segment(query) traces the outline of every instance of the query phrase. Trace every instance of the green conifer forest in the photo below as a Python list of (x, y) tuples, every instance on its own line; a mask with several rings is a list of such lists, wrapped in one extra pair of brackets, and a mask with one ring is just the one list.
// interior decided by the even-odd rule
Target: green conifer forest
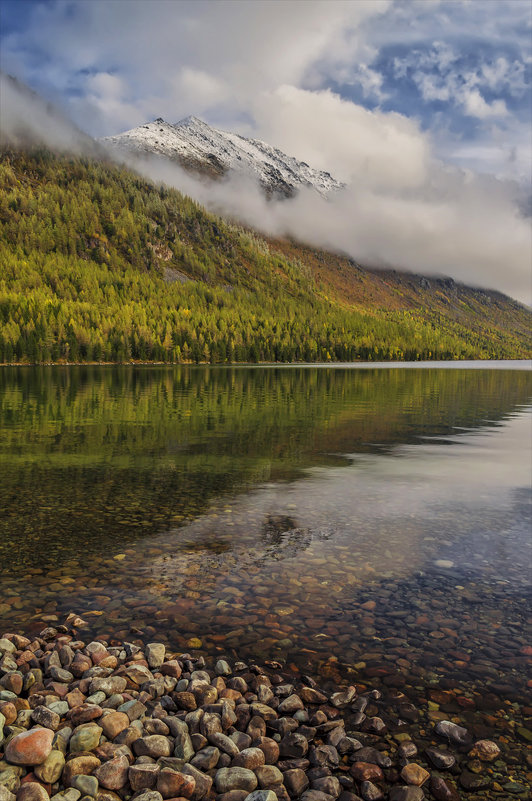
[[(272, 241), (206, 212), (201, 206), (174, 190), (153, 185), (130, 171), (104, 161), (56, 155), (43, 149), (25, 152), (4, 149), (0, 158), (0, 363), (157, 361), (198, 363), (525, 358), (531, 354), (530, 311), (500, 294), (455, 287), (452, 292), (437, 282), (424, 292), (416, 282), (364, 270), (345, 259), (328, 254), (324, 256), (294, 243)], [(356, 282), (364, 284), (365, 294), (353, 292)]]

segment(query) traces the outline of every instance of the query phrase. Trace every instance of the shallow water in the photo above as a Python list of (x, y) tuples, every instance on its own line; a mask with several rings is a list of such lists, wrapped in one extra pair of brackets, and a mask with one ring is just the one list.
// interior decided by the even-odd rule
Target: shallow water
[(530, 640), (530, 453), (532, 374), (522, 363), (454, 365), (436, 365), (233, 368), (96, 367), (7, 368), (0, 371), (0, 630), (36, 631), (75, 610), (89, 624), (79, 635), (165, 641), (175, 649), (191, 649), (201, 639), (200, 651), (279, 660), (328, 678), (346, 678), (418, 692), (424, 687), (460, 687), (466, 708), (478, 696), (521, 700), (525, 697)]

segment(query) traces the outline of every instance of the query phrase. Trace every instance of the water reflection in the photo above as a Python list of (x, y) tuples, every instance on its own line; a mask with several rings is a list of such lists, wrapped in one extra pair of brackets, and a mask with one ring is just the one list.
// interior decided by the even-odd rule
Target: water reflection
[(190, 637), (200, 637), (204, 651), (282, 658), (314, 671), (335, 668), (402, 686), (404, 682), (435, 681), (510, 683), (515, 692), (525, 688), (528, 583), (531, 560), (528, 515), (530, 470), (529, 453), (531, 374), (523, 371), (288, 368), (278, 369), (179, 369), (76, 368), (1, 371), (0, 489), (2, 500), (0, 551), (0, 628), (37, 629), (74, 609), (87, 620), (89, 634), (108, 637), (163, 639), (176, 648), (186, 648)]

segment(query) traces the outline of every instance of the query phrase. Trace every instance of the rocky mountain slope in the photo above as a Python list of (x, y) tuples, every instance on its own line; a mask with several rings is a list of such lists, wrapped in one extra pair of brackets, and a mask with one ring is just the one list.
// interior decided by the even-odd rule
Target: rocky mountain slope
[(502, 294), (471, 289), (454, 282), (395, 273), (374, 273), (345, 258), (309, 249), (290, 241), (268, 240), (205, 211), (200, 205), (171, 189), (151, 184), (131, 171), (98, 159), (61, 157), (40, 148), (32, 152), (4, 150), (0, 162), (0, 362), (147, 361), (227, 363), (253, 361), (267, 362), (497, 358), (525, 358), (531, 354), (531, 312)]
[(106, 137), (100, 141), (114, 150), (131, 152), (139, 154), (154, 154), (172, 159), (185, 168), (217, 179), (231, 172), (236, 173), (258, 181), (268, 195), (289, 197), (303, 188), (310, 188), (325, 197), (344, 186), (327, 172), (319, 171), (271, 146), (264, 142), (214, 128), (192, 115), (174, 124), (166, 123), (162, 118), (114, 136)]

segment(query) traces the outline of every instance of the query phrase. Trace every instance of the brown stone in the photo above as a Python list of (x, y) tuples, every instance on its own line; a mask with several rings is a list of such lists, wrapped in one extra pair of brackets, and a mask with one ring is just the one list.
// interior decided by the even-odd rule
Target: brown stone
[(71, 709), (70, 716), (71, 725), (74, 727), (92, 721), (101, 717), (103, 713), (103, 710), (100, 706), (92, 704), (82, 704)]
[(17, 792), (16, 797), (17, 801), (49, 801), (50, 797), (44, 786), (37, 782), (31, 781), (32, 782), (23, 783)]
[(232, 767), (242, 767), (254, 770), (264, 765), (265, 763), (265, 755), (262, 749), (255, 747), (244, 749), (237, 754), (233, 759), (232, 764), (231, 762)]
[(5, 721), (5, 725), (10, 725), (16, 721), (17, 715), (17, 710), (15, 706), (12, 702), (8, 701), (0, 701), (0, 714), (4, 715)]
[(379, 782), (384, 780), (382, 771), (379, 766), (371, 763), (363, 762), (355, 762), (351, 767), (351, 774), (358, 782), (367, 781), (375, 781)]
[(66, 787), (70, 787), (72, 778), (76, 775), (90, 775), (100, 766), (101, 762), (96, 756), (87, 754), (75, 757), (67, 761), (63, 769), (63, 782)]
[(191, 775), (187, 775), (169, 768), (163, 768), (160, 772), (157, 778), (157, 789), (161, 794), (165, 798), (184, 797), (189, 799), (193, 796), (196, 784), (195, 780)]
[(298, 797), (306, 790), (309, 785), (309, 781), (304, 770), (300, 769), (290, 769), (284, 773), (284, 784), (288, 792), (291, 797)]
[(157, 764), (150, 764), (135, 764), (130, 767), (128, 773), (129, 782), (133, 791), (136, 792), (148, 789), (152, 789), (155, 786), (160, 768)]
[(456, 788), (450, 783), (445, 781), (442, 777), (433, 775), (430, 780), (430, 790), (432, 794), (437, 801), (460, 801), (460, 796)]
[(121, 732), (128, 727), (130, 723), (129, 718), (125, 713), (116, 711), (103, 716), (100, 720), (99, 723), (105, 735), (108, 739), (113, 740)]
[(273, 765), (263, 765), (255, 769), (255, 775), (256, 775), (261, 789), (270, 789), (283, 782), (283, 775), (277, 767)]
[(159, 668), (158, 671), (164, 675), (179, 679), (182, 672), (182, 668), (177, 660), (172, 660), (163, 663)]
[(424, 784), (430, 776), (429, 772), (419, 765), (415, 763), (408, 763), (401, 771), (401, 776), (406, 783), (410, 785), (420, 786)]
[(310, 704), (322, 704), (327, 703), (328, 700), (326, 695), (316, 689), (308, 687), (303, 687), (299, 692), (299, 696), (305, 703)]
[(156, 759), (160, 757), (165, 757), (170, 756), (172, 750), (168, 738), (162, 735), (151, 735), (146, 737), (142, 737), (136, 740), (132, 745), (132, 749), (137, 756), (146, 755)]
[(69, 705), (70, 708), (72, 709), (83, 704), (85, 700), (85, 695), (78, 689), (80, 688), (76, 688), (65, 695), (65, 699)]

